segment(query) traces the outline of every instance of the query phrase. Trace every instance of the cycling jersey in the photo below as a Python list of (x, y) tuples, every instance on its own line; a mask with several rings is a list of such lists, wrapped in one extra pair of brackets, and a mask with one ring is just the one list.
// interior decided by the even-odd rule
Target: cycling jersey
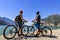
[(22, 17), (23, 16), (19, 15), (15, 18), (15, 21), (22, 22)]
[(39, 29), (40, 27), (40, 18), (41, 18), (39, 14), (36, 18), (37, 22), (35, 26), (37, 26), (35, 27)]

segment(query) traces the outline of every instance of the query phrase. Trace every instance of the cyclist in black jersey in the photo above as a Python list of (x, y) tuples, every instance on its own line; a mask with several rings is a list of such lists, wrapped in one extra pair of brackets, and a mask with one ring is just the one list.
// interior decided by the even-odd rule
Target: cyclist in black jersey
[(18, 36), (22, 35), (22, 27), (23, 23), (22, 25), (23, 20), (27, 22), (27, 21), (23, 19), (23, 11), (21, 10), (19, 15), (17, 17), (16, 15), (15, 22), (18, 23), (19, 27), (19, 32), (21, 32), (21, 34), (18, 33)]

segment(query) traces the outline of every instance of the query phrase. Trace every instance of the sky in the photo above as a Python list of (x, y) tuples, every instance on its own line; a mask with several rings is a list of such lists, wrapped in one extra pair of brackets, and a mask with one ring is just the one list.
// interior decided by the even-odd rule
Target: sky
[(42, 19), (43, 18), (50, 16), (48, 15), (59, 14), (60, 14), (60, 0), (0, 0), (0, 16), (3, 17), (10, 18), (8, 19), (14, 20), (17, 15), (19, 15), (19, 11), (22, 10), (23, 10), (23, 18), (29, 21), (30, 23), (36, 16), (36, 12), (39, 11)]

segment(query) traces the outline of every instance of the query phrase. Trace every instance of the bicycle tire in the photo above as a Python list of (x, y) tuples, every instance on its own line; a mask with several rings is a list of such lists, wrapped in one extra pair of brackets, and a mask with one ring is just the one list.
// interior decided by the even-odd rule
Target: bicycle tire
[[(13, 25), (9, 25), (4, 29), (3, 34), (3, 36), (7, 39), (11, 39), (15, 37), (16, 36), (17, 28)], [(8, 27), (12, 27), (10, 26), (14, 27), (16, 32), (15, 32), (14, 36), (10, 38), (6, 37), (5, 32)]]
[(33, 26), (29, 26), (28, 29), (29, 29), (28, 32), (29, 35), (34, 35), (35, 29)]
[[(23, 36), (27, 36), (28, 33), (28, 26), (27, 25), (25, 25), (22, 27), (22, 34)], [(27, 28), (26, 30), (23, 30), (24, 28)], [(27, 32), (25, 35), (24, 32)], [(25, 31), (23, 32), (23, 31)]]
[[(52, 36), (52, 32), (51, 28), (47, 27), (43, 27), (41, 31), (42, 31), (42, 36)], [(50, 35), (48, 35), (46, 34), (48, 33), (44, 34), (44, 30), (45, 28), (49, 30), (50, 31)], [(45, 31), (47, 31), (46, 29)]]

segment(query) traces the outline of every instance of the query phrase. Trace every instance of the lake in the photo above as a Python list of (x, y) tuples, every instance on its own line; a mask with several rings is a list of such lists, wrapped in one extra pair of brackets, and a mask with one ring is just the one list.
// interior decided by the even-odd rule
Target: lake
[(0, 25), (0, 35), (4, 34), (3, 33), (4, 28), (8, 25)]

